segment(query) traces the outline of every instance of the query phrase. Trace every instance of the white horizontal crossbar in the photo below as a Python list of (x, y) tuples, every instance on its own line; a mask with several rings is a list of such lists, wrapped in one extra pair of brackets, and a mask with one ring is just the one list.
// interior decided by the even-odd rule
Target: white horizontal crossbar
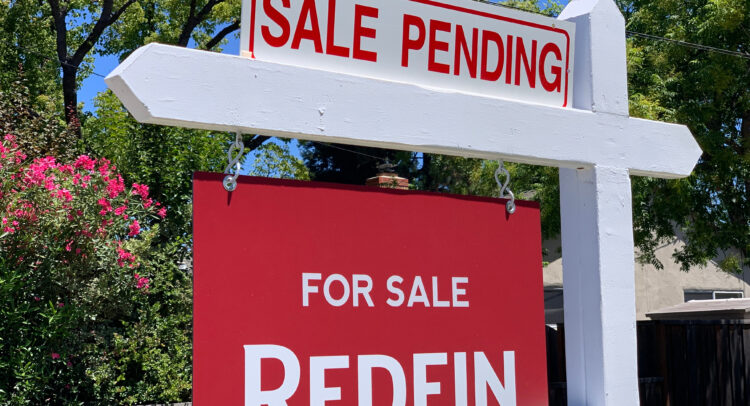
[(203, 129), (242, 132), (302, 139), (491, 159), (503, 159), (517, 162), (562, 167), (609, 166), (629, 169), (631, 174), (667, 178), (688, 177), (702, 152), (685, 126), (631, 118), (620, 115), (544, 106), (476, 95), (437, 90), (401, 83), (371, 79), (258, 61), (246, 58), (152, 43), (137, 50), (106, 78), (106, 82), (139, 122)]

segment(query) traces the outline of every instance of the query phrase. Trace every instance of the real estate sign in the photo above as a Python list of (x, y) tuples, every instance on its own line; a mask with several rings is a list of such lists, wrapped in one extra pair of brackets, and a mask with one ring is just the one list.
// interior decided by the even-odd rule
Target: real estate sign
[(570, 107), (572, 84), (574, 24), (542, 16), (472, 1), (436, 0), (244, 0), (243, 9), (241, 51), (259, 60), (421, 85), (430, 87), (531, 102), (561, 107)]
[(195, 405), (385, 405), (547, 405), (546, 367), (539, 209), (535, 203), (517, 201), (518, 209), (511, 217), (505, 212), (505, 200), (243, 177), (235, 192), (225, 192), (219, 174), (196, 174), (194, 181), (194, 396)]

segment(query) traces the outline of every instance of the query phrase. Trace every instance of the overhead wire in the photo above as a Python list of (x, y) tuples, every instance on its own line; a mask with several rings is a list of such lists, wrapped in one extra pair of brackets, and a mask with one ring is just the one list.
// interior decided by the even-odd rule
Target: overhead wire
[[(673, 39), (655, 35), (626, 30), (626, 36), (633, 37), (637, 37), (657, 41), (666, 42), (681, 46), (711, 52), (734, 56), (746, 59), (750, 59), (750, 53), (730, 50), (706, 45), (685, 41)], [(518, 7), (514, 7), (506, 4), (493, 2), (486, 0), (474, 0), (481, 3), (505, 8), (527, 12), (550, 17), (550, 15), (541, 11), (528, 10)]]
[(318, 141), (309, 141), (311, 142), (329, 147), (331, 148), (340, 150), (351, 153), (356, 154), (374, 159), (381, 161), (383, 161), (387, 160), (387, 158), (381, 157), (376, 156), (357, 151), (341, 147), (330, 143)]
[(632, 37), (638, 37), (657, 41), (661, 41), (671, 43), (682, 46), (712, 52), (739, 57), (747, 59), (750, 59), (750, 53), (746, 53), (738, 51), (734, 51), (710, 46), (667, 38), (649, 34), (642, 33), (626, 30), (626, 35)]

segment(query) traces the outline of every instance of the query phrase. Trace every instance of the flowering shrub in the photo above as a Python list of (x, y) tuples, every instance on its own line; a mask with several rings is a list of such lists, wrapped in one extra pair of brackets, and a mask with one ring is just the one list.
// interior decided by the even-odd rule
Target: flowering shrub
[[(71, 164), (57, 163), (54, 157), (38, 158), (27, 164), (25, 155), (18, 148), (13, 135), (5, 135), (0, 148), (0, 218), (1, 225), (0, 246), (5, 254), (4, 258), (15, 266), (34, 270), (61, 271), (68, 277), (95, 277), (115, 264), (120, 268), (134, 269), (138, 267), (137, 257), (126, 248), (128, 241), (141, 233), (141, 222), (149, 223), (166, 216), (166, 209), (149, 197), (148, 186), (135, 184), (128, 189), (121, 177), (106, 159), (95, 160), (83, 154)], [(122, 271), (123, 281), (127, 280), (137, 287), (146, 288), (148, 280), (140, 275), (133, 280), (124, 277), (127, 272)]]
[(154, 268), (142, 266), (149, 254), (148, 240), (158, 227), (158, 221), (166, 216), (166, 208), (149, 196), (149, 186), (137, 184), (128, 187), (109, 160), (81, 156), (69, 163), (61, 163), (51, 156), (29, 160), (19, 148), (13, 135), (4, 135), (0, 144), (0, 404), (77, 403), (84, 399), (96, 399), (96, 377), (91, 377), (99, 359), (107, 359), (107, 351), (117, 332), (145, 316), (154, 284), (160, 283), (149, 274)]

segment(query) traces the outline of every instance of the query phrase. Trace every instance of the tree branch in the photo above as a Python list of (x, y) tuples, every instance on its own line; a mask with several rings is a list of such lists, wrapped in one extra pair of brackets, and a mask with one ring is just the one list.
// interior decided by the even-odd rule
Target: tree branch
[(65, 23), (65, 18), (68, 11), (64, 8), (60, 8), (59, 0), (48, 0), (52, 13), (53, 20), (56, 33), (56, 49), (59, 61), (62, 64), (68, 64), (67, 38), (67, 27)]
[(178, 39), (178, 46), (187, 47), (191, 36), (196, 27), (204, 20), (216, 5), (225, 1), (226, 0), (209, 0), (200, 10), (197, 14), (193, 14), (194, 11), (191, 7), (191, 12)]
[(258, 135), (254, 135), (252, 139), (244, 141), (245, 149), (247, 151), (252, 151), (256, 149), (261, 146), (264, 142), (271, 138), (267, 136)]
[(205, 49), (210, 50), (216, 46), (228, 35), (240, 28), (240, 23), (237, 19), (233, 23), (223, 29), (218, 33), (206, 44)]
[(190, 5), (188, 19), (189, 20), (195, 17), (196, 2), (198, 0), (191, 0)]
[(127, 0), (119, 9), (112, 13), (113, 4), (114, 0), (104, 0), (102, 7), (102, 12), (94, 27), (85, 40), (78, 48), (71, 59), (71, 63), (77, 67), (98, 41), (106, 28), (115, 22), (130, 5), (134, 4), (136, 0)]

